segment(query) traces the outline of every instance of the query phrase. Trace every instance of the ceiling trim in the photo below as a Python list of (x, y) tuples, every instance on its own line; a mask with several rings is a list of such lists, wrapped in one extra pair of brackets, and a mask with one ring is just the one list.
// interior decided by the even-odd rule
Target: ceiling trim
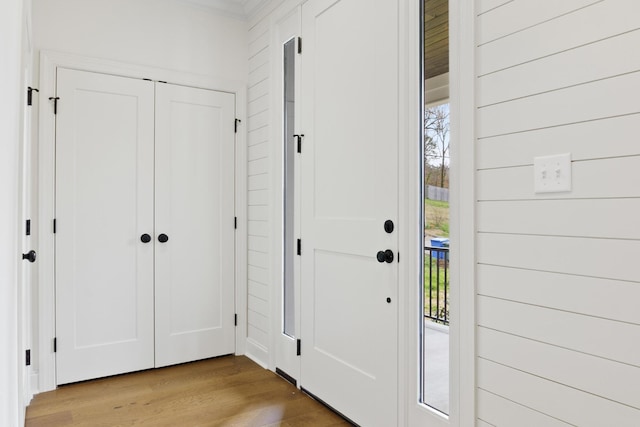
[(192, 4), (214, 10), (236, 18), (246, 20), (259, 11), (269, 0), (177, 0), (179, 1)]

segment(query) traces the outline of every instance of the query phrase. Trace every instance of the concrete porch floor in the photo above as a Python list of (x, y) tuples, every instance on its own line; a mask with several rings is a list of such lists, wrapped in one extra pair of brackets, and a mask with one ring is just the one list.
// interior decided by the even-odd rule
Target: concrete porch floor
[(449, 327), (437, 324), (425, 318), (424, 325), (424, 403), (433, 408), (446, 414), (449, 413)]

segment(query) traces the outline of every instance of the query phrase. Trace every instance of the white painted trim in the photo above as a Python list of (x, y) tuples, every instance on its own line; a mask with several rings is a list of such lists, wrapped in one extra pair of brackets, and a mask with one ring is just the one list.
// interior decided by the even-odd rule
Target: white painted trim
[[(401, 380), (400, 389), (400, 407), (404, 409), (398, 425), (415, 426), (419, 425), (438, 426), (456, 426), (455, 415), (447, 417), (419, 402), (420, 378), (420, 336), (423, 319), (421, 306), (423, 226), (421, 201), (423, 190), (421, 175), (423, 154), (420, 144), (422, 128), (421, 106), (424, 101), (421, 80), (421, 13), (420, 2), (416, 1), (405, 6), (400, 15), (402, 32), (400, 59), (400, 127), (400, 157), (400, 217), (402, 221), (400, 231), (400, 251), (403, 255), (400, 271), (400, 279), (401, 303), (404, 308), (401, 312), (399, 333), (400, 347), (400, 360), (404, 362), (400, 364), (398, 375)], [(458, 384), (450, 382), (451, 396), (457, 391)], [(452, 314), (451, 323), (457, 322), (452, 301)], [(458, 350), (452, 341), (450, 347), (450, 355)], [(450, 363), (450, 373), (458, 368)]]
[[(56, 389), (55, 366), (55, 355), (53, 351), (53, 339), (55, 335), (54, 243), (52, 225), (55, 209), (55, 119), (49, 97), (55, 96), (56, 84), (56, 71), (58, 67), (129, 77), (164, 81), (174, 84), (233, 93), (236, 97), (236, 116), (246, 124), (247, 82), (221, 79), (211, 76), (194, 74), (130, 64), (115, 61), (42, 50), (40, 63), (39, 166), (38, 191), (39, 209), (38, 219), (39, 239), (38, 257), (39, 339), (38, 353), (39, 367), (39, 392)], [(247, 287), (246, 270), (247, 260), (246, 167), (247, 169), (246, 127), (241, 125), (236, 136), (236, 212), (238, 218), (238, 227), (236, 233), (236, 308), (238, 315), (238, 326), (236, 330), (236, 354), (242, 354), (246, 351), (247, 321), (246, 299)]]
[(420, 180), (422, 155), (420, 144), (421, 123), (420, 110), (422, 99), (421, 93), (420, 54), (420, 5), (418, 0), (413, 2), (400, 2), (399, 17), (400, 21), (398, 90), (399, 94), (399, 141), (404, 141), (398, 145), (399, 176), (398, 213), (398, 243), (402, 261), (399, 265), (398, 292), (399, 315), (398, 324), (398, 426), (414, 425), (416, 418), (414, 406), (417, 402), (419, 374), (418, 368), (419, 352), (418, 338), (419, 334), (416, 312), (419, 308), (420, 270), (421, 221), (420, 204), (421, 190)]
[[(463, 0), (450, 0), (450, 74), (446, 75), (447, 84), (446, 88), (451, 110), (451, 147), (452, 152), (451, 181), (452, 198), (451, 203), (451, 290), (450, 363), (450, 411), (449, 419), (417, 402), (419, 379), (418, 367), (420, 350), (417, 341), (420, 325), (414, 316), (419, 304), (419, 272), (421, 268), (421, 242), (415, 242), (422, 233), (421, 218), (417, 217), (422, 189), (419, 177), (422, 154), (417, 144), (408, 144), (400, 159), (405, 162), (400, 169), (406, 171), (401, 178), (405, 185), (401, 190), (401, 217), (405, 221), (400, 249), (411, 256), (403, 256), (401, 287), (406, 293), (403, 303), (407, 314), (401, 319), (406, 334), (400, 336), (400, 347), (405, 349), (405, 369), (399, 370), (399, 377), (407, 379), (403, 388), (407, 418), (398, 425), (461, 426), (475, 425), (475, 234), (474, 139), (475, 135), (474, 116), (475, 95), (474, 62), (474, 6)], [(403, 64), (410, 69), (402, 74), (407, 86), (400, 88), (403, 123), (406, 134), (400, 139), (407, 142), (420, 137), (422, 119), (418, 113), (422, 99), (417, 99), (421, 89), (419, 74), (420, 42), (415, 38), (419, 33), (419, 3), (413, 1), (405, 23), (407, 51), (401, 53), (405, 55)], [(438, 81), (431, 79), (442, 96), (445, 75)], [(442, 101), (432, 92), (424, 101), (432, 103)]]
[(177, 1), (193, 5), (206, 9), (215, 11), (220, 14), (241, 20), (246, 20), (247, 15), (243, 6), (238, 1), (220, 0), (175, 0)]
[(248, 154), (247, 143), (247, 96), (247, 84), (238, 82), (236, 92), (236, 118), (242, 121), (237, 126), (236, 141), (235, 178), (235, 200), (237, 223), (235, 246), (235, 270), (236, 274), (235, 281), (235, 290), (236, 312), (238, 316), (236, 330), (236, 356), (245, 354), (247, 346), (247, 318), (248, 272), (247, 268), (248, 260), (248, 234), (247, 167), (247, 158)]
[(450, 66), (451, 166), (452, 173), (450, 186), (454, 197), (450, 205), (451, 223), (451, 246), (458, 249), (451, 252), (451, 266), (452, 312), (456, 313), (456, 326), (451, 329), (451, 338), (455, 343), (451, 353), (451, 364), (458, 367), (453, 373), (451, 381), (458, 384), (456, 396), (452, 399), (451, 406), (454, 425), (463, 426), (475, 425), (476, 411), (476, 371), (475, 367), (476, 349), (476, 338), (475, 333), (476, 317), (475, 304), (476, 284), (475, 167), (475, 102), (476, 97), (475, 60), (475, 3), (464, 0), (450, 0), (449, 20), (450, 36)]
[(246, 341), (246, 349), (245, 356), (247, 357), (262, 367), (266, 369), (270, 369), (267, 362), (269, 359), (269, 351), (265, 347), (254, 341), (250, 337)]

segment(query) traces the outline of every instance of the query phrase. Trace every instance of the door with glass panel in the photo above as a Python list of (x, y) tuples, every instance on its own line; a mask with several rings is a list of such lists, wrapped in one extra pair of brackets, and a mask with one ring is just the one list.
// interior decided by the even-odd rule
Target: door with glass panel
[(276, 298), (278, 310), (277, 320), (276, 357), (276, 369), (278, 373), (297, 385), (299, 379), (300, 359), (298, 353), (298, 341), (300, 337), (300, 322), (299, 257), (297, 253), (297, 241), (300, 237), (299, 222), (300, 178), (298, 145), (302, 143), (302, 137), (297, 130), (300, 105), (297, 101), (299, 89), (300, 56), (298, 52), (300, 20), (300, 9), (297, 8), (276, 23), (275, 28), (278, 45), (277, 61), (281, 72), (278, 85), (278, 91), (282, 101), (276, 115), (277, 122), (282, 124), (276, 157), (280, 166), (281, 178), (282, 198), (277, 202), (281, 208), (282, 216), (282, 226), (281, 241), (282, 247), (281, 274), (278, 280), (280, 284)]

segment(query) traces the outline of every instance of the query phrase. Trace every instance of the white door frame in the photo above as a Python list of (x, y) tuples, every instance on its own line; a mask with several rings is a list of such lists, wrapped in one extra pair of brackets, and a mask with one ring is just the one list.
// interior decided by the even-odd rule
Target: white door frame
[(55, 212), (55, 120), (52, 104), (47, 98), (56, 96), (56, 69), (61, 67), (133, 78), (143, 78), (186, 86), (232, 93), (236, 96), (236, 117), (242, 121), (236, 135), (235, 172), (236, 177), (235, 206), (238, 225), (235, 236), (235, 300), (238, 323), (236, 330), (236, 354), (244, 354), (246, 345), (246, 250), (247, 246), (246, 215), (246, 128), (241, 124), (246, 122), (246, 82), (222, 79), (210, 76), (187, 73), (51, 51), (42, 51), (40, 55), (39, 132), (38, 223), (39, 236), (38, 255), (38, 291), (39, 309), (37, 325), (38, 355), (38, 392), (56, 389), (55, 366), (55, 354), (52, 349), (55, 332), (54, 237), (52, 231), (52, 223)]
[[(400, 245), (402, 252), (412, 256), (403, 257), (403, 266), (400, 271), (401, 295), (406, 315), (400, 318), (400, 329), (407, 332), (400, 335), (401, 359), (399, 377), (405, 379), (399, 398), (405, 409), (400, 416), (399, 425), (453, 426), (475, 426), (475, 158), (474, 139), (475, 135), (474, 23), (474, 4), (465, 0), (449, 0), (450, 75), (451, 147), (451, 267), (450, 380), (450, 414), (448, 418), (418, 402), (420, 353), (418, 341), (419, 323), (415, 315), (419, 305), (419, 289), (422, 249), (418, 238), (423, 232), (418, 214), (421, 210), (422, 184), (420, 177), (422, 154), (418, 142), (401, 145), (401, 171), (400, 214), (404, 224)], [(407, 48), (401, 52), (401, 80), (406, 84), (400, 89), (401, 117), (401, 141), (417, 141), (422, 131), (420, 109), (423, 98), (420, 72), (421, 48), (421, 0), (401, 3), (401, 18), (404, 23), (400, 45)]]

